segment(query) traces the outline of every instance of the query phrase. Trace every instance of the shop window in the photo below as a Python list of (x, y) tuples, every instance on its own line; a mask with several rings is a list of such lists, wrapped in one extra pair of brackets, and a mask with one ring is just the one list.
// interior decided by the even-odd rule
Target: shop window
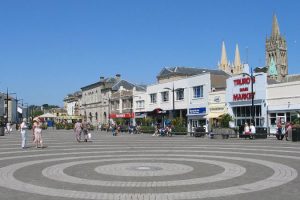
[(242, 108), (238, 107), (236, 108), (237, 112), (236, 116), (239, 117), (241, 117), (241, 109)]
[(245, 106), (245, 115), (246, 117), (250, 117), (251, 115), (251, 107), (247, 106), (246, 108)]
[(245, 117), (245, 107), (240, 107), (241, 117)]
[(255, 115), (257, 116), (261, 116), (261, 106), (255, 106)]

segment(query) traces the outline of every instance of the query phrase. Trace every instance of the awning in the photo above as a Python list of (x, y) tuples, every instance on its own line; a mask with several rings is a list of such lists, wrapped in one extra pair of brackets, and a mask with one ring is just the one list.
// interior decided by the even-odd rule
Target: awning
[(213, 118), (218, 118), (222, 115), (226, 113), (220, 112), (217, 113), (211, 112), (209, 114), (204, 117), (208, 119)]

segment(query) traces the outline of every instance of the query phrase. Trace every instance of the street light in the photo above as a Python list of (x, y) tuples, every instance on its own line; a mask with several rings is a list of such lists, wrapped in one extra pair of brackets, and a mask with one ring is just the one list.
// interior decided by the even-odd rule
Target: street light
[(175, 116), (175, 91), (179, 90), (183, 90), (185, 88), (176, 88), (175, 90), (174, 86), (174, 82), (173, 85), (172, 89), (168, 87), (165, 87), (164, 89), (172, 91), (172, 117), (174, 120)]
[(263, 74), (259, 74), (253, 75), (253, 70), (251, 66), (251, 72), (250, 74), (246, 73), (240, 73), (244, 76), (246, 76), (250, 77), (251, 81), (251, 119), (253, 124), (255, 124), (254, 115), (254, 95), (253, 86), (255, 81), (255, 77), (258, 76), (262, 75)]
[(8, 105), (9, 95), (15, 94), (17, 93), (8, 93), (8, 89), (7, 87), (6, 100), (6, 120), (5, 120), (7, 125), (8, 122)]

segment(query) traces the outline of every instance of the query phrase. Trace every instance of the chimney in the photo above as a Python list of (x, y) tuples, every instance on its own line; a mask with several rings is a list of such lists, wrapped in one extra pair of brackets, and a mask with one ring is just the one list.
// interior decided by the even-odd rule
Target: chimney
[(100, 81), (103, 81), (104, 80), (104, 76), (101, 76), (100, 79)]
[(120, 74), (116, 74), (115, 77), (118, 81), (119, 80), (121, 79), (121, 75)]

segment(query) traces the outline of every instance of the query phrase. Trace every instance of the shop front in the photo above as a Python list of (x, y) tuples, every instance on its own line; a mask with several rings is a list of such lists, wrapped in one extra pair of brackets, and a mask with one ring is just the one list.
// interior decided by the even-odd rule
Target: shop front
[(268, 100), (268, 123), (269, 129), (271, 134), (275, 134), (277, 131), (277, 126), (279, 122), (283, 127), (289, 122), (295, 122), (299, 120), (300, 114), (300, 81), (291, 82), (276, 84), (269, 85), (267, 89), (268, 97), (267, 102)]
[(122, 119), (124, 124), (122, 125), (127, 125), (132, 124), (132, 119), (134, 119), (134, 113), (122, 113), (118, 114), (114, 113), (111, 113), (109, 116), (111, 120), (116, 121), (119, 119)]
[[(252, 81), (250, 76), (245, 76), (241, 75), (232, 77), (227, 79), (226, 100), (228, 104), (228, 113), (233, 117), (234, 121), (234, 127), (241, 127), (246, 123), (250, 124), (254, 118), (254, 125), (257, 127), (267, 127), (267, 109), (266, 96), (267, 78), (265, 73), (260, 75), (254, 74)], [(251, 90), (253, 85), (253, 91)]]
[(200, 127), (202, 126), (206, 128), (207, 131), (208, 124), (208, 120), (204, 117), (207, 115), (206, 108), (207, 107), (199, 107), (197, 108), (190, 108), (189, 107), (187, 116), (188, 120), (188, 132), (195, 132), (195, 128)]
[(223, 90), (221, 91), (213, 92), (209, 93), (208, 107), (209, 111), (207, 116), (206, 114), (206, 118), (209, 122), (208, 125), (208, 129), (209, 131), (216, 127), (219, 127), (219, 119), (220, 117), (228, 112), (227, 110), (225, 98), (226, 92), (227, 91)]

